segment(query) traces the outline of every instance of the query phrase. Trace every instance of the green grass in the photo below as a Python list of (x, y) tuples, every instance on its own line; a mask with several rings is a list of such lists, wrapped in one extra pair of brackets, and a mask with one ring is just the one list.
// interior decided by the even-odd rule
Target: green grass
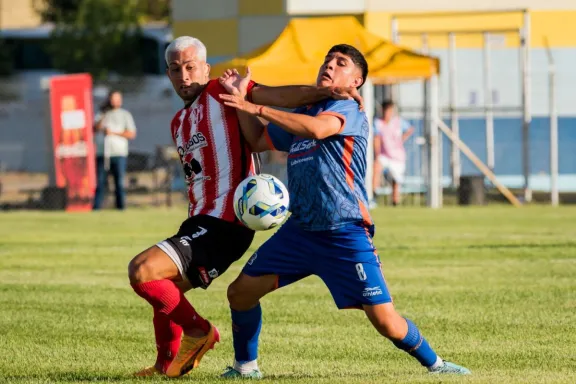
[[(449, 208), (438, 211), (404, 208), (374, 210), (377, 230), (375, 239), (398, 310), (415, 321), (440, 355), (471, 368), (473, 377), (430, 377), (414, 360), (379, 336), (360, 311), (337, 311), (327, 290), (315, 276), (270, 295), (263, 300), (264, 321), (259, 363), (267, 379), (287, 383), (526, 383), (576, 383), (576, 209), (539, 207), (516, 209), (505, 207), (476, 208)], [(0, 213), (0, 382), (21, 383), (82, 382), (143, 382), (129, 377), (132, 372), (152, 363), (155, 355), (150, 307), (133, 293), (127, 282), (126, 266), (131, 257), (149, 245), (175, 232), (184, 214), (184, 209), (73, 214), (51, 213)], [(187, 294), (197, 309), (220, 327), (223, 339), (216, 350), (207, 354), (199, 370), (181, 380), (203, 383), (222, 382), (218, 376), (233, 358), (226, 287), (238, 273), (245, 258), (212, 284), (208, 291), (195, 291)], [(260, 233), (252, 247), (252, 251), (269, 235)], [(143, 381), (166, 381), (160, 378)]]

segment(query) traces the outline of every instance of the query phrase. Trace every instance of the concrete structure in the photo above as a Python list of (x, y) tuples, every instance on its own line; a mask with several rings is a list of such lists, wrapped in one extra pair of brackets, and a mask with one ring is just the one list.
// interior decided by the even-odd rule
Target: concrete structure
[[(558, 95), (558, 111), (560, 115), (575, 114), (569, 94), (576, 88), (576, 75), (572, 69), (576, 66), (576, 2), (569, 0), (493, 0), (482, 2), (467, 0), (440, 0), (432, 2), (424, 0), (407, 0), (400, 3), (381, 0), (211, 0), (173, 0), (173, 28), (174, 36), (186, 34), (196, 36), (205, 42), (212, 61), (218, 61), (242, 54), (271, 41), (281, 32), (291, 17), (299, 17), (344, 14), (355, 15), (369, 30), (391, 40), (391, 21), (394, 16), (405, 13), (422, 13), (422, 17), (403, 20), (399, 18), (400, 31), (420, 31), (507, 28), (518, 28), (522, 22), (521, 14), (499, 14), (476, 16), (457, 15), (440, 18), (426, 18), (426, 12), (500, 10), (525, 8), (529, 9), (531, 28), (529, 40), (533, 51), (531, 61), (533, 72), (533, 114), (542, 115), (547, 113), (547, 102), (539, 96), (546, 93), (546, 42), (551, 46), (556, 63), (559, 82)], [(493, 34), (491, 38), (492, 48), (496, 49), (492, 58), (494, 91), (496, 105), (520, 105), (520, 79), (518, 75), (518, 54), (519, 38), (511, 34)], [(482, 35), (457, 36), (458, 60), (459, 104), (466, 106), (479, 104), (477, 100), (483, 100), (481, 71)], [(446, 36), (430, 36), (429, 41), (429, 51), (443, 59), (443, 74), (447, 74), (447, 50), (449, 42)], [(421, 105), (421, 92), (412, 92), (409, 87), (402, 86), (403, 101), (415, 106)], [(422, 44), (420, 36), (401, 37), (400, 44), (420, 50)], [(446, 105), (448, 92), (444, 75), (441, 79), (441, 105)]]
[(34, 27), (39, 25), (41, 21), (39, 15), (34, 8), (34, 0), (0, 0), (0, 29), (11, 28), (17, 28)]

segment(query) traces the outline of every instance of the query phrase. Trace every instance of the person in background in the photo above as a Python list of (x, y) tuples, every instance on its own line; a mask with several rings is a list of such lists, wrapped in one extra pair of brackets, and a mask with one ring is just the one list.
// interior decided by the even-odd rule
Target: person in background
[[(414, 128), (405, 120), (396, 114), (395, 104), (391, 101), (384, 101), (382, 104), (382, 118), (376, 119), (374, 126), (374, 151), (375, 159), (374, 164), (373, 181), (374, 195), (376, 196), (377, 189), (381, 184), (381, 178), (384, 173), (386, 180), (392, 183), (392, 200), (394, 207), (400, 203), (400, 187), (404, 180), (406, 164), (406, 152), (404, 146), (405, 141), (413, 134)], [(374, 200), (370, 206), (375, 206)]]
[(107, 189), (107, 177), (109, 172), (113, 175), (115, 184), (116, 208), (120, 210), (125, 209), (126, 201), (124, 185), (124, 179), (126, 172), (129, 142), (136, 137), (136, 128), (133, 117), (130, 112), (122, 108), (122, 94), (118, 91), (113, 91), (109, 93), (107, 101), (101, 108), (96, 117), (95, 131), (96, 151), (96, 164), (97, 186), (95, 194), (93, 209), (97, 210), (101, 208)]

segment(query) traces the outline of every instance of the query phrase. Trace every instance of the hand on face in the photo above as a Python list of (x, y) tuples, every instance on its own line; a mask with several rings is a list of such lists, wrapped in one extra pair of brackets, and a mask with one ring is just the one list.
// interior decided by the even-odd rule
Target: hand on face
[(342, 100), (353, 99), (359, 104), (360, 111), (363, 109), (363, 100), (357, 89), (363, 82), (362, 74), (360, 70), (349, 57), (339, 52), (332, 52), (327, 55), (323, 64), (320, 68), (317, 79), (317, 85), (323, 87), (327, 87), (331, 89), (333, 98), (337, 100)]
[(331, 87), (332, 93), (332, 98), (339, 100), (348, 100), (352, 99), (356, 101), (359, 106), (359, 110), (364, 110), (363, 99), (359, 92), (357, 88), (353, 87)]

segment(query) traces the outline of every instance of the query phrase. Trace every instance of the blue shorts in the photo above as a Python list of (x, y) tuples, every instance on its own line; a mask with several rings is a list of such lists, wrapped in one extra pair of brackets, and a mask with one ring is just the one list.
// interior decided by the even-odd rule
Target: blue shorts
[(278, 287), (285, 286), (311, 275), (317, 275), (322, 279), (330, 291), (338, 308), (362, 308), (362, 305), (373, 305), (392, 302), (382, 271), (379, 258), (372, 243), (373, 229), (354, 224), (332, 231), (305, 231), (289, 219), (275, 234), (256, 251), (248, 261), (243, 270), (245, 274), (254, 277), (266, 275), (278, 275)]

